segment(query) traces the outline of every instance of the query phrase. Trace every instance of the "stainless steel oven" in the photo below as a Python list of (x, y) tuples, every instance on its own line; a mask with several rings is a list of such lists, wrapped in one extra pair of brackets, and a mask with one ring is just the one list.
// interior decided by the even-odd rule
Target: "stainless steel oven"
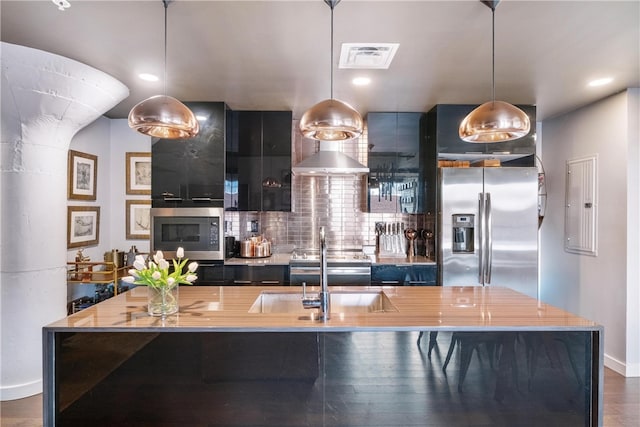
[(206, 207), (197, 208), (151, 208), (151, 222), (150, 243), (152, 251), (162, 250), (166, 258), (175, 258), (177, 247), (183, 247), (186, 257), (192, 260), (224, 260), (223, 218), (224, 208)]
[[(327, 258), (327, 279), (329, 285), (370, 285), (371, 281), (371, 259), (359, 251), (328, 251)], [(292, 255), (290, 262), (290, 285), (300, 285), (304, 282), (309, 285), (318, 285), (320, 281), (320, 264), (319, 253), (314, 250), (297, 250)]]

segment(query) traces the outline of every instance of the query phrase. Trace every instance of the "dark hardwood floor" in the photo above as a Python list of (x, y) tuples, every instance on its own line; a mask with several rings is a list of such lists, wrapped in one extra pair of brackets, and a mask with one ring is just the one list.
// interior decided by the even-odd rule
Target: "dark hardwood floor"
[[(605, 368), (604, 395), (604, 427), (613, 427), (638, 426), (640, 419), (640, 378), (625, 378), (611, 370)], [(1, 403), (0, 422), (1, 427), (19, 427), (42, 426), (42, 394), (27, 398)], [(379, 366), (383, 368), (386, 364), (411, 363), (420, 362), (416, 366), (422, 365), (427, 368), (427, 372), (440, 372), (446, 356), (450, 339), (446, 335), (440, 337), (430, 360), (426, 356), (426, 351), (428, 339), (424, 339), (421, 344), (421, 352), (415, 346), (415, 339), (411, 344), (409, 355), (403, 355), (404, 352), (391, 351), (380, 353), (389, 355), (388, 360), (379, 360)], [(380, 346), (391, 348), (404, 347), (410, 343), (396, 342), (391, 339), (385, 343), (380, 342), (380, 335), (372, 335), (370, 339), (375, 340), (375, 348), (380, 349)], [(472, 371), (479, 364), (475, 362), (470, 365), (469, 373), (465, 382), (465, 387), (474, 387), (474, 381), (484, 381)], [(384, 370), (381, 370), (371, 385), (372, 390), (384, 381)], [(343, 402), (356, 412), (368, 410), (358, 406), (358, 402)], [(448, 370), (452, 370), (460, 356), (454, 351)], [(224, 390), (228, 394), (238, 393), (241, 397), (242, 390)], [(367, 342), (358, 342), (362, 346), (367, 347)], [(365, 393), (372, 391), (363, 389), (357, 391)], [(398, 393), (406, 393), (408, 390), (398, 390)], [(437, 376), (437, 381), (443, 381), (442, 377)], [(385, 408), (376, 408), (377, 412)], [(342, 361), (335, 361), (338, 365)]]

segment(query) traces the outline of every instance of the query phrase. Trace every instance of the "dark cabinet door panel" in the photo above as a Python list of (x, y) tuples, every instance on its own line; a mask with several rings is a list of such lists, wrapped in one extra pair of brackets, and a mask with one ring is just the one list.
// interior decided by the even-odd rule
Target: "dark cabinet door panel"
[(407, 265), (385, 264), (372, 265), (372, 272), (371, 281), (372, 285), (395, 285), (418, 286), (431, 286), (436, 285), (436, 279), (437, 267), (434, 265)]
[(227, 183), (225, 208), (229, 210), (250, 211), (290, 211), (291, 207), (291, 137), (292, 115), (291, 111), (234, 111), (231, 115), (231, 137), (227, 141), (226, 157), (227, 161), (226, 169)]
[(186, 161), (185, 166), (188, 170), (188, 193), (190, 199), (214, 199), (220, 201), (224, 198), (224, 163), (225, 137), (225, 126), (226, 122), (225, 105), (221, 103), (187, 103), (197, 116), (202, 116), (199, 134), (194, 138), (185, 141), (186, 145), (185, 150)]
[(169, 206), (219, 206), (223, 205), (225, 182), (225, 149), (227, 118), (227, 106), (221, 102), (184, 102), (199, 118), (200, 129), (198, 135), (189, 139), (158, 139), (152, 141), (152, 203), (154, 207)]
[(164, 198), (171, 197), (182, 199), (187, 199), (187, 168), (179, 166), (185, 164), (184, 143), (178, 143), (174, 140), (161, 139), (152, 143), (152, 178), (151, 182), (152, 194), (152, 200), (157, 200), (162, 201)]
[(368, 164), (370, 169), (369, 178), (369, 211), (377, 213), (419, 213), (423, 203), (422, 169), (424, 168), (424, 156), (421, 156), (421, 147), (424, 136), (421, 124), (425, 114), (417, 112), (371, 112), (367, 117), (369, 151)]
[(280, 286), (289, 284), (289, 267), (286, 265), (273, 265), (269, 266), (263, 265), (225, 265), (224, 270), (224, 280), (226, 285), (278, 285)]

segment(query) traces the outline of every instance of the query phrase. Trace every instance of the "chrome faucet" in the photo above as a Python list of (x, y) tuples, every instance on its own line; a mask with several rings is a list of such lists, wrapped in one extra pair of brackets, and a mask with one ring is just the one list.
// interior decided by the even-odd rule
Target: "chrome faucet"
[(303, 282), (303, 291), (302, 304), (305, 309), (314, 308), (319, 308), (320, 319), (325, 320), (330, 320), (330, 297), (327, 280), (327, 261), (326, 253), (327, 251), (325, 237), (325, 228), (320, 226), (320, 287), (321, 289), (317, 296), (313, 297), (307, 297), (306, 292), (306, 283)]

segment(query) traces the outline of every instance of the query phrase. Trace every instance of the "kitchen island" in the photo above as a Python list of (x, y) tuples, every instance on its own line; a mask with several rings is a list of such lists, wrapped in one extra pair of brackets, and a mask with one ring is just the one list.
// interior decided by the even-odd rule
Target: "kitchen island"
[[(602, 423), (603, 327), (505, 288), (491, 287), (331, 287), (333, 309), (329, 321), (317, 321), (315, 310), (305, 310), (298, 304), (301, 290), (288, 287), (180, 287), (180, 314), (163, 319), (146, 315), (146, 289), (142, 286), (44, 327), (44, 425), (261, 425), (360, 426), (459, 425), (598, 425)], [(415, 342), (420, 332), (438, 333), (438, 346), (430, 357)]]

